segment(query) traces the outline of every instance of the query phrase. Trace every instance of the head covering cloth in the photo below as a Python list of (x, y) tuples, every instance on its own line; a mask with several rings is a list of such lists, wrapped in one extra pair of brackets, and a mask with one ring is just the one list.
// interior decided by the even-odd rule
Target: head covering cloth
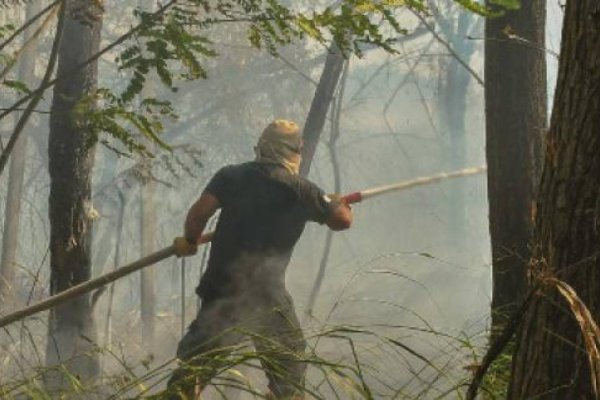
[(255, 148), (256, 157), (256, 161), (266, 163), (271, 163), (280, 165), (287, 169), (291, 174), (298, 174), (299, 172), (301, 158), (302, 140), (299, 127), (295, 122), (279, 119), (270, 123), (262, 133)]

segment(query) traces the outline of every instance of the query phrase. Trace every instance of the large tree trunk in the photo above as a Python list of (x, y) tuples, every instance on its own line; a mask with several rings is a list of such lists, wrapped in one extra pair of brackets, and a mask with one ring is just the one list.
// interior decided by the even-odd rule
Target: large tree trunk
[[(49, 153), (50, 193), (49, 204), (50, 234), (51, 294), (56, 294), (89, 279), (91, 274), (91, 177), (94, 158), (95, 142), (91, 134), (83, 128), (74, 110), (80, 100), (97, 88), (97, 63), (93, 62), (81, 69), (73, 69), (99, 50), (102, 15), (95, 3), (84, 0), (67, 0), (64, 27), (59, 49), (59, 57), (57, 75), (59, 79), (54, 89), (50, 120)], [(89, 293), (78, 297), (53, 309), (49, 319), (47, 354), (47, 365), (65, 363), (70, 371), (84, 381), (95, 378), (98, 373), (98, 358), (92, 351), (96, 335)], [(58, 376), (52, 385), (62, 386), (67, 383)]]
[[(26, 133), (18, 139), (11, 156), (9, 171), (8, 193), (5, 208), (5, 217), (2, 244), (2, 256), (0, 262), (0, 302), (5, 308), (11, 301), (14, 294), (12, 290), (16, 266), (16, 255), (18, 244), (20, 219), (27, 144), (27, 137)], [(35, 56), (36, 46), (32, 46), (25, 51), (21, 57), (18, 75), (20, 81), (29, 84), (34, 80)], [(27, 4), (26, 21), (30, 20), (37, 12), (38, 6), (34, 2)], [(24, 34), (24, 43), (32, 36), (34, 28), (30, 27)]]
[[(523, 1), (519, 10), (506, 12), (501, 18), (486, 19), (485, 38), (486, 153), (488, 169), (488, 185), (489, 217), (493, 270), (492, 324), (495, 329), (501, 327), (522, 296), (526, 285), (526, 264), (530, 257), (529, 246), (532, 228), (532, 208), (535, 189), (539, 180), (541, 159), (540, 148), (547, 121), (546, 78), (545, 51), (545, 0)], [(511, 28), (521, 39), (512, 39), (504, 32)]]
[[(560, 296), (548, 278), (554, 276), (571, 285), (588, 308), (596, 321), (600, 320), (600, 201), (600, 28), (600, 3), (596, 0), (574, 0), (566, 3), (557, 87), (550, 129), (547, 137), (543, 172), (539, 189), (533, 241), (534, 247), (530, 273), (537, 282), (547, 283), (543, 291), (539, 291), (525, 316), (519, 333), (509, 394), (510, 399), (538, 398), (543, 399), (593, 399), (598, 397), (592, 388), (588, 360), (581, 331), (565, 299)], [(597, 357), (589, 356), (597, 362)]]

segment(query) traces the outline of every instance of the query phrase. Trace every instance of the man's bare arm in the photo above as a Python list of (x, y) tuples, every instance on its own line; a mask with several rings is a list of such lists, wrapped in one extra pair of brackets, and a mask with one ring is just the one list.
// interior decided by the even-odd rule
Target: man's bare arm
[(208, 192), (203, 192), (198, 200), (190, 208), (187, 215), (184, 228), (186, 240), (190, 243), (197, 244), (208, 221), (214, 214), (221, 205), (219, 201), (215, 196)]

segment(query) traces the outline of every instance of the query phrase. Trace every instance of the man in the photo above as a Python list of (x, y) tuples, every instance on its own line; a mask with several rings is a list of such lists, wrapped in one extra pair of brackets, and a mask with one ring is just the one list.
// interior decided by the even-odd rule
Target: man
[(264, 130), (255, 148), (256, 161), (224, 167), (210, 181), (199, 198), (191, 207), (185, 220), (185, 237), (175, 239), (176, 255), (181, 256), (194, 254), (207, 221), (220, 208), (221, 212), (214, 235), (207, 269), (196, 291), (203, 303), (195, 320), (178, 346), (177, 354), (183, 365), (172, 375), (168, 385), (170, 392), (193, 399), (195, 388), (202, 387), (225, 365), (225, 358), (245, 336), (249, 336), (257, 350), (269, 381), (270, 397), (277, 399), (303, 399), (298, 389), (302, 387), (306, 366), (301, 360), (306, 345), (290, 296), (285, 287), (285, 271), (294, 248), (308, 220), (324, 224), (334, 230), (348, 229), (352, 221), (351, 210), (338, 195), (327, 196), (317, 186), (298, 175), (301, 158), (302, 140), (298, 126), (291, 121), (275, 120)]

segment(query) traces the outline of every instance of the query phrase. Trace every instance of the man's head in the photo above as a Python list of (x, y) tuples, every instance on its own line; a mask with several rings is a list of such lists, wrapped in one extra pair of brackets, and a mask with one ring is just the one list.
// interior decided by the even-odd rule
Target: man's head
[(256, 160), (260, 162), (273, 163), (281, 165), (294, 174), (298, 174), (301, 160), (302, 142), (302, 137), (298, 125), (291, 121), (278, 119), (270, 123), (262, 133), (255, 148)]

